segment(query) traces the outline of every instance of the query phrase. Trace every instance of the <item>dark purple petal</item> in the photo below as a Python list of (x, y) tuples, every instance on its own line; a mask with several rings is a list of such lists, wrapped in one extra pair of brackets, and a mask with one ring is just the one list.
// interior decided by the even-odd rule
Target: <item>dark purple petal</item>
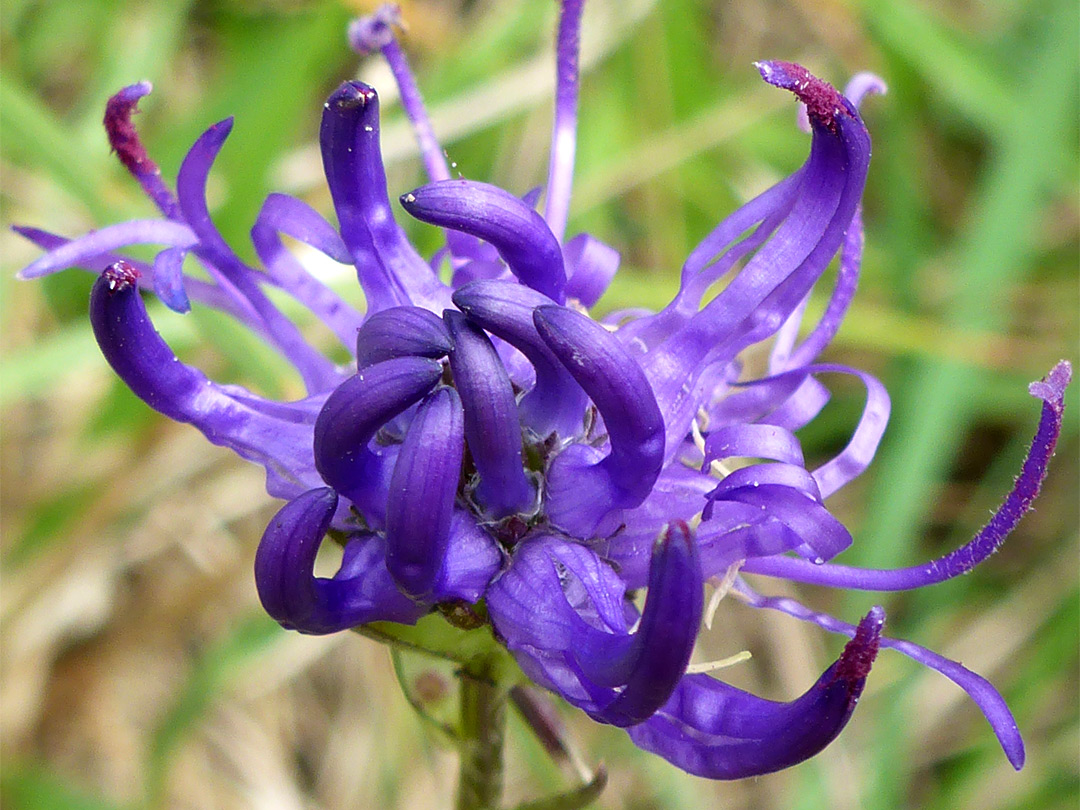
[(452, 388), (440, 388), (421, 403), (405, 436), (390, 482), (386, 512), (387, 568), (400, 589), (413, 599), (428, 600), (445, 561), (451, 526), (451, 518), (460, 475), (464, 448), (464, 421), (461, 400)]
[(120, 378), (147, 404), (174, 420), (195, 425), (212, 443), (230, 448), (240, 456), (267, 468), (267, 490), (277, 497), (292, 497), (319, 484), (311, 452), (312, 430), (311, 408), (305, 403), (270, 403), (236, 386), (220, 386), (210, 381), (197, 369), (180, 362), (154, 329), (137, 290), (135, 268), (123, 262), (108, 267), (95, 283), (90, 298), (90, 319), (101, 351)]
[(811, 84), (789, 83), (794, 69), (782, 68), (779, 63), (767, 63), (776, 67), (761, 68), (769, 81), (792, 89), (807, 101), (814, 124), (810, 157), (798, 174), (795, 198), (783, 221), (742, 270), (715, 298), (658, 346), (646, 343), (650, 351), (643, 362), (668, 427), (668, 456), (687, 431), (700, 402), (685, 392), (696, 389), (700, 376), (716, 363), (725, 364), (745, 347), (775, 333), (799, 305), (839, 249), (861, 198), (870, 156), (870, 139), (855, 109), (828, 85), (815, 79)]
[(536, 381), (533, 387), (519, 402), (521, 421), (542, 437), (556, 431), (561, 437), (574, 437), (582, 431), (587, 399), (585, 393), (556, 357), (537, 331), (532, 314), (535, 307), (554, 304), (550, 298), (526, 286), (509, 281), (489, 280), (474, 282), (454, 293), (453, 302), (469, 319), (521, 351), (535, 368)]
[(490, 586), (486, 600), (495, 627), (528, 674), (598, 720), (622, 726), (640, 722), (664, 702), (685, 671), (694, 644), (702, 610), (702, 580), (694, 540), (684, 523), (665, 532), (653, 545), (648, 597), (637, 631), (630, 633), (630, 622), (637, 618), (636, 610), (624, 600), (625, 588), (619, 577), (589, 549), (551, 537), (532, 538), (517, 548), (511, 566)]
[(864, 569), (841, 565), (814, 565), (803, 560), (782, 557), (766, 558), (748, 561), (745, 571), (827, 586), (882, 591), (906, 590), (942, 582), (968, 572), (995, 552), (1031, 508), (1046, 474), (1061, 429), (1065, 389), (1071, 377), (1071, 366), (1062, 360), (1042, 382), (1032, 383), (1031, 393), (1044, 401), (1039, 426), (1014, 486), (986, 526), (967, 544), (936, 560), (916, 566), (892, 570)]
[(372, 448), (368, 446), (378, 430), (389, 420), (420, 400), (439, 381), (443, 367), (435, 360), (413, 357), (402, 357), (367, 367), (340, 385), (327, 399), (314, 426), (314, 454), (316, 466), (324, 481), (359, 507), (370, 522), (381, 526), (385, 514), (387, 485), (391, 467), (392, 448)]
[(348, 30), (348, 40), (353, 49), (363, 55), (379, 49), (390, 67), (398, 86), (402, 105), (412, 125), (418, 142), (425, 167), (431, 180), (443, 180), (451, 178), (443, 151), (433, 131), (416, 82), (405, 55), (395, 37), (393, 28), (402, 25), (400, 8), (395, 4), (383, 4), (374, 13), (356, 19), (350, 23)]
[(417, 307), (393, 307), (377, 312), (368, 317), (356, 334), (356, 351), (358, 368), (362, 369), (373, 364), (399, 357), (414, 356), (438, 359), (448, 354), (453, 347), (453, 341), (443, 320), (430, 311)]
[[(431, 181), (448, 180), (451, 176), (445, 154), (434, 132), (413, 73), (403, 50), (394, 33), (394, 28), (402, 26), (400, 7), (395, 4), (384, 4), (371, 14), (354, 20), (349, 26), (348, 37), (350, 44), (358, 53), (365, 54), (379, 49), (390, 68), (398, 87), (401, 103), (414, 131), (426, 171)], [(480, 241), (471, 236), (457, 231), (447, 231), (447, 240), (450, 251), (457, 260), (478, 258), (484, 253)]]
[(556, 47), (556, 79), (555, 108), (544, 216), (557, 240), (561, 241), (565, 232), (571, 193), (576, 147), (576, 132), (579, 73), (580, 27), (584, 0), (562, 0)]
[(402, 196), (400, 202), (408, 213), (422, 221), (471, 234), (494, 245), (515, 276), (525, 284), (561, 304), (564, 299), (566, 278), (560, 245), (543, 218), (518, 198), (504, 190), (492, 185), (461, 179), (455, 179), (428, 184)]
[(90, 262), (117, 248), (137, 244), (155, 244), (184, 249), (192, 248), (198, 241), (196, 234), (184, 224), (167, 220), (133, 220), (105, 227), (55, 247), (19, 272), (18, 279), (31, 279), (76, 266), (87, 266)]
[(379, 103), (375, 90), (360, 82), (344, 82), (329, 98), (324, 107), (320, 136), (324, 169), (338, 217), (342, 237), (353, 258), (370, 312), (397, 305), (415, 305), (438, 311), (449, 303), (448, 291), (440, 282), (430, 267), (415, 251), (393, 217), (386, 191), (387, 186), (379, 142)]
[(768, 701), (703, 675), (685, 676), (668, 702), (649, 720), (628, 730), (632, 740), (641, 748), (657, 754), (692, 774), (717, 779), (738, 779), (773, 772), (802, 762), (825, 748), (845, 726), (858, 701), (878, 649), (885, 614), (879, 607), (869, 612), (839, 658), (803, 696), (789, 703)]
[(455, 344), (450, 354), (450, 364), (456, 386), (465, 409), (465, 435), (479, 478), (474, 495), (479, 504), (496, 518), (516, 512), (530, 512), (536, 498), (535, 492), (523, 469), (521, 427), (511, 382), (495, 348), (482, 330), (467, 321), (466, 317), (455, 310), (448, 310), (443, 314)]
[(307, 342), (295, 324), (284, 316), (259, 286), (261, 274), (241, 261), (224, 240), (211, 219), (206, 200), (206, 186), (210, 170), (232, 128), (232, 118), (227, 118), (211, 127), (198, 138), (183, 160), (177, 178), (177, 196), (184, 219), (199, 238), (199, 243), (193, 250), (203, 260), (207, 270), (221, 285), (232, 288), (252, 309), (262, 321), (272, 344), (296, 367), (310, 393), (326, 392), (341, 380), (334, 365)]
[(635, 359), (612, 333), (586, 316), (567, 308), (547, 306), (534, 310), (534, 322), (542, 338), (595, 404), (608, 432), (610, 453), (602, 458), (587, 445), (575, 445), (558, 454), (548, 471), (547, 512), (552, 522), (579, 537), (589, 537), (612, 508), (632, 508), (644, 502), (663, 467), (664, 425), (646, 377)]
[[(922, 664), (943, 674), (963, 689), (979, 707), (991, 725), (1008, 759), (1015, 769), (1021, 769), (1025, 759), (1024, 745), (1015, 720), (1003, 698), (987, 680), (959, 664), (918, 645), (903, 640), (881, 637), (880, 646), (896, 650)], [(735, 588), (742, 598), (754, 607), (776, 610), (804, 621), (810, 622), (831, 632), (852, 636), (856, 628), (829, 615), (813, 611), (792, 599), (764, 597), (740, 581), (736, 581)]]
[(131, 173), (165, 216), (171, 219), (180, 219), (180, 211), (176, 198), (161, 179), (159, 167), (149, 156), (131, 119), (134, 113), (138, 112), (138, 101), (152, 91), (152, 85), (145, 81), (123, 88), (107, 101), (103, 122), (110, 145), (122, 163)]
[(644, 721), (665, 703), (684, 674), (692, 654), (703, 609), (702, 574), (694, 536), (685, 524), (681, 522), (666, 529), (655, 544), (650, 571), (647, 597), (640, 624), (634, 634), (634, 646), (620, 659), (615, 657), (587, 662), (584, 657), (592, 650), (577, 653), (581, 667), (587, 674), (599, 669), (609, 676), (629, 668), (629, 672), (617, 682), (624, 685), (617, 696), (593, 715), (594, 719), (620, 726), (630, 726)]
[(271, 520), (260, 542), (255, 559), (255, 580), (260, 599), (268, 614), (286, 628), (312, 634), (333, 633), (372, 621), (392, 621), (411, 624), (426, 612), (425, 608), (414, 603), (398, 591), (387, 572), (381, 540), (373, 534), (352, 540), (346, 548), (340, 571), (331, 579), (315, 577), (313, 572), (316, 556), (336, 510), (338, 498), (331, 488), (318, 488), (305, 493), (286, 504)]
[(352, 264), (351, 255), (332, 226), (308, 204), (289, 195), (274, 193), (267, 197), (251, 230), (252, 243), (270, 278), (279, 286), (303, 304), (325, 324), (344, 345), (351, 348), (356, 331), (362, 321), (362, 316), (335, 292), (312, 275), (283, 244), (279, 234), (285, 234), (312, 247), (332, 259), (343, 264)]
[(585, 307), (593, 307), (606, 290), (614, 277), (620, 262), (620, 255), (618, 251), (588, 234), (582, 233), (569, 240), (563, 247), (563, 252), (568, 278), (566, 289), (567, 298), (576, 300)]

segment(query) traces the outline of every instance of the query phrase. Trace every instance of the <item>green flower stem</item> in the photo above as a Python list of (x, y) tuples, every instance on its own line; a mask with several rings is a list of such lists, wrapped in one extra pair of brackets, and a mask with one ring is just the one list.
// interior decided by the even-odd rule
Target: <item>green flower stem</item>
[(491, 664), (486, 661), (474, 661), (460, 672), (460, 696), (461, 710), (459, 779), (456, 810), (499, 810), (503, 785), (503, 747), (505, 734), (507, 690), (494, 679)]

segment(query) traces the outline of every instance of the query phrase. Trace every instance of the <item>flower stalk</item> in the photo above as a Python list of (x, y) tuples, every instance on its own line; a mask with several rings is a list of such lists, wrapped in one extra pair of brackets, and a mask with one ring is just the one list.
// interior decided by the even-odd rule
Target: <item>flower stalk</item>
[(496, 670), (489, 659), (480, 659), (465, 666), (459, 673), (460, 704), (459, 777), (455, 810), (500, 810), (503, 788), (503, 758), (508, 690), (498, 681)]

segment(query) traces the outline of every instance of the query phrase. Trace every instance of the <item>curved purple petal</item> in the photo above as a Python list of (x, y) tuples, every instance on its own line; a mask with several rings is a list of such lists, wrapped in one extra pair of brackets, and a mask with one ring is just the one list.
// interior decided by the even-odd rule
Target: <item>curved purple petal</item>
[(401, 196), (401, 204), (408, 213), (422, 221), (471, 234), (493, 245), (514, 274), (521, 282), (560, 303), (565, 299), (566, 276), (560, 245), (542, 218), (519, 198), (494, 185), (461, 179), (455, 179), (428, 184)]
[(537, 495), (523, 468), (521, 427), (511, 382), (495, 348), (482, 330), (467, 321), (466, 317), (455, 310), (448, 310), (443, 314), (455, 345), (450, 355), (450, 366), (465, 409), (465, 435), (479, 478), (473, 495), (482, 507), (497, 518), (517, 512), (530, 512)]
[(544, 216), (557, 240), (561, 242), (565, 231), (572, 187), (576, 145), (577, 108), (579, 75), (580, 26), (584, 0), (562, 0), (556, 47), (556, 78), (555, 111), (549, 161), (549, 168)]
[[(90, 298), (90, 318), (101, 352), (121, 379), (147, 404), (174, 420), (194, 425), (214, 444), (224, 446), (267, 469), (267, 491), (278, 497), (292, 497), (319, 484), (311, 452), (312, 426), (309, 407), (303, 403), (270, 403), (236, 386), (220, 386), (208, 380), (202, 372), (179, 361), (152, 326), (136, 287), (136, 270), (123, 262), (109, 266), (95, 283)], [(262, 403), (273, 408), (262, 409)]]
[(370, 312), (397, 305), (416, 305), (438, 312), (449, 304), (449, 293), (426, 262), (418, 255), (393, 217), (386, 191), (387, 186), (379, 142), (379, 103), (375, 90), (360, 82), (344, 82), (329, 98), (324, 106), (320, 137), (324, 169), (339, 222), (342, 239), (352, 255)]
[(741, 424), (722, 427), (706, 436), (703, 468), (715, 460), (733, 457), (758, 458), (777, 461), (802, 467), (804, 461), (800, 442), (793, 433), (777, 426), (764, 424)]
[(885, 612), (874, 607), (860, 623), (857, 631), (839, 658), (803, 696), (787, 704), (757, 697), (704, 675), (686, 675), (670, 699), (651, 719), (628, 730), (635, 745), (661, 756), (689, 773), (716, 779), (737, 779), (773, 772), (801, 762), (825, 748), (843, 729), (857, 704), (878, 649)]
[(387, 568), (400, 589), (408, 596), (417, 600), (429, 600), (445, 560), (450, 533), (452, 513), (460, 476), (464, 446), (464, 421), (461, 401), (453, 389), (444, 387), (437, 390), (421, 403), (406, 434), (390, 480), (386, 514)]
[(362, 369), (368, 366), (398, 357), (413, 356), (437, 359), (447, 355), (455, 345), (444, 321), (428, 310), (417, 307), (392, 307), (377, 312), (368, 317), (356, 334), (356, 352), (358, 368)]
[[(1014, 717), (1000, 694), (987, 680), (959, 664), (916, 644), (903, 640), (881, 637), (880, 646), (894, 649), (922, 664), (943, 674), (967, 692), (986, 717), (1012, 766), (1018, 770), (1023, 767), (1025, 756), (1024, 744)], [(804, 621), (810, 622), (831, 632), (852, 636), (856, 628), (829, 615), (813, 611), (792, 599), (762, 596), (738, 579), (734, 585), (738, 593), (753, 607), (776, 610)]]
[(611, 450), (604, 458), (587, 445), (575, 445), (556, 456), (548, 472), (547, 510), (553, 523), (580, 537), (589, 537), (611, 509), (637, 507), (649, 494), (663, 466), (664, 422), (640, 365), (614, 335), (589, 318), (565, 307), (545, 306), (534, 310), (534, 324), (545, 342), (594, 403), (606, 427)]
[(387, 484), (395, 448), (368, 447), (376, 433), (386, 422), (423, 398), (437, 383), (442, 373), (442, 365), (432, 359), (404, 357), (385, 361), (361, 370), (343, 383), (328, 397), (315, 422), (313, 438), (315, 465), (324, 481), (359, 507), (372, 524), (381, 525), (385, 515)]
[(268, 614), (286, 628), (309, 634), (327, 634), (375, 621), (391, 621), (412, 624), (426, 612), (426, 608), (411, 601), (397, 590), (386, 569), (382, 540), (373, 535), (353, 539), (346, 547), (342, 564), (337, 574), (330, 579), (314, 577), (315, 558), (336, 510), (338, 498), (331, 488), (318, 488), (305, 493), (286, 504), (271, 520), (260, 542), (255, 559), (255, 580), (260, 599)]
[(206, 200), (206, 186), (210, 170), (232, 128), (233, 118), (227, 118), (206, 130), (196, 141), (186, 155), (178, 172), (177, 197), (184, 219), (200, 240), (193, 250), (204, 261), (207, 271), (223, 286), (227, 285), (243, 298), (265, 325), (265, 333), (271, 342), (298, 371), (310, 393), (328, 391), (341, 380), (334, 365), (307, 342), (295, 324), (284, 316), (259, 286), (260, 274), (240, 260), (224, 240), (211, 219)]
[(654, 543), (649, 594), (637, 631), (630, 633), (630, 622), (637, 618), (636, 611), (624, 600), (625, 588), (619, 577), (589, 549), (552, 537), (533, 538), (517, 547), (511, 566), (490, 586), (486, 600), (493, 623), (526, 672), (598, 720), (619, 725), (640, 722), (664, 702), (684, 672), (693, 647), (702, 609), (702, 579), (693, 538), (685, 524), (667, 531)]
[(647, 597), (639, 625), (634, 634), (634, 647), (621, 659), (609, 657), (587, 664), (584, 658), (585, 652), (576, 653), (583, 670), (602, 668), (608, 675), (629, 667), (617, 696), (592, 715), (597, 720), (624, 727), (643, 722), (666, 702), (684, 674), (692, 654), (703, 609), (703, 579), (694, 536), (685, 523), (680, 522), (669, 527), (655, 543), (650, 571)]
[(284, 245), (279, 234), (285, 234), (310, 246), (339, 263), (352, 265), (352, 257), (337, 233), (327, 221), (305, 202), (285, 194), (273, 193), (266, 198), (251, 230), (252, 243), (270, 278), (309, 309), (348, 347), (353, 346), (353, 339), (362, 320), (361, 314), (325, 284), (313, 276)]
[(1031, 385), (1031, 393), (1044, 401), (1039, 425), (1020, 472), (1011, 491), (989, 521), (970, 542), (940, 558), (920, 565), (891, 570), (866, 569), (834, 564), (815, 565), (806, 561), (782, 557), (766, 558), (748, 561), (744, 568), (747, 572), (769, 575), (823, 586), (882, 591), (906, 590), (942, 582), (968, 572), (995, 552), (1031, 507), (1045, 478), (1062, 424), (1065, 389), (1071, 378), (1071, 366), (1063, 360), (1041, 381)]
[[(672, 464), (661, 473), (645, 501), (638, 507), (626, 510), (621, 515), (622, 527), (615, 534), (594, 543), (592, 547), (606, 560), (614, 566), (628, 589), (644, 588), (648, 581), (652, 552), (657, 538), (667, 524), (693, 521), (706, 505), (705, 495), (716, 486), (716, 480), (682, 464)], [(699, 551), (702, 545), (700, 534), (698, 539)], [(710, 524), (702, 523), (700, 529)]]
[(550, 298), (526, 286), (509, 281), (486, 280), (473, 282), (453, 294), (453, 302), (469, 319), (494, 335), (503, 339), (522, 352), (535, 369), (536, 382), (519, 402), (521, 421), (542, 437), (554, 432), (564, 438), (578, 435), (582, 430), (587, 396), (540, 336), (533, 321), (533, 311), (536, 307), (554, 304)]
[(862, 195), (870, 156), (870, 139), (855, 108), (830, 86), (790, 63), (763, 63), (758, 66), (766, 81), (794, 91), (809, 107), (814, 132), (809, 159), (799, 173), (795, 199), (785, 218), (738, 275), (714, 298), (662, 343), (650, 349), (643, 362), (668, 429), (668, 456), (674, 453), (696, 413), (698, 403), (684, 392), (694, 390), (701, 375), (715, 363), (725, 364), (745, 347), (776, 332), (813, 286), (841, 245)]
[(183, 249), (189, 249), (198, 242), (198, 237), (187, 225), (169, 220), (134, 220), (113, 225), (94, 231), (74, 240), (67, 241), (51, 250), (20, 271), (17, 277), (25, 280), (39, 277), (75, 266), (82, 266), (117, 248), (137, 244), (154, 244)]

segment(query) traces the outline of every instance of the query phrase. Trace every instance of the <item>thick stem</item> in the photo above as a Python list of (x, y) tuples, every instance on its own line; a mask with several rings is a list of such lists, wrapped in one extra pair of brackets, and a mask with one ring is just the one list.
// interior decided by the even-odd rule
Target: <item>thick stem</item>
[(471, 665), (460, 672), (461, 729), (459, 781), (456, 810), (499, 810), (503, 784), (503, 749), (506, 715), (506, 692), (493, 677), (490, 666), (485, 662), (480, 665)]

